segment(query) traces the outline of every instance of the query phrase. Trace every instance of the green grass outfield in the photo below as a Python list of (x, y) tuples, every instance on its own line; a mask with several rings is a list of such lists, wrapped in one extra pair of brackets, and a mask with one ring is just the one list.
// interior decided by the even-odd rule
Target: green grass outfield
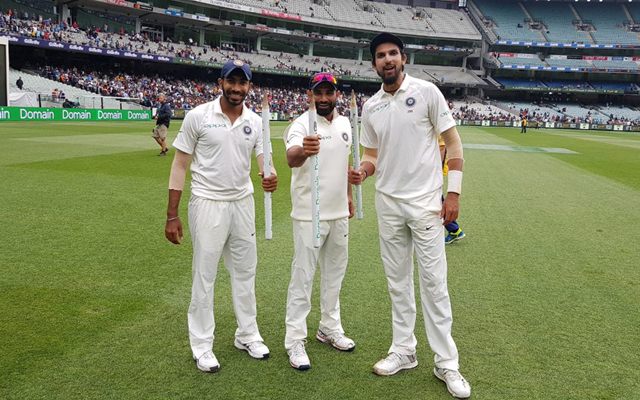
[[(340, 353), (310, 338), (308, 348), (313, 368), (304, 374), (290, 368), (283, 346), (285, 305), (292, 250), (288, 173), (282, 140), (274, 140), (274, 157), (280, 176), (280, 189), (274, 194), (273, 241), (263, 240), (262, 193), (256, 193), (259, 263), (257, 278), (258, 317), (261, 331), (272, 351), (271, 359), (258, 362), (232, 346), (235, 327), (227, 270), (220, 268), (216, 288), (216, 354), (223, 368), (217, 374), (204, 374), (195, 369), (187, 341), (186, 318), (191, 282), (191, 250), (188, 234), (184, 245), (172, 246), (163, 236), (170, 157), (156, 157), (158, 149), (150, 136), (151, 123), (127, 123), (0, 123), (0, 219), (3, 228), (0, 243), (0, 399), (450, 399), (444, 385), (432, 375), (432, 355), (427, 345), (421, 315), (417, 323), (419, 368), (386, 378), (372, 375), (372, 365), (387, 353), (391, 337), (390, 304), (379, 256), (372, 179), (364, 187), (365, 219), (351, 221), (350, 262), (341, 297), (344, 328), (357, 343), (355, 353)], [(518, 128), (464, 128), (460, 128), (465, 146), (465, 178), (460, 221), (468, 237), (448, 247), (449, 283), (454, 312), (454, 335), (460, 351), (461, 370), (472, 384), (473, 399), (640, 399), (640, 136), (625, 133), (541, 130), (520, 136)], [(317, 281), (308, 328), (314, 333), (319, 319)], [(272, 136), (279, 139), (284, 125), (274, 124)], [(172, 140), (180, 123), (173, 122), (170, 131)]]

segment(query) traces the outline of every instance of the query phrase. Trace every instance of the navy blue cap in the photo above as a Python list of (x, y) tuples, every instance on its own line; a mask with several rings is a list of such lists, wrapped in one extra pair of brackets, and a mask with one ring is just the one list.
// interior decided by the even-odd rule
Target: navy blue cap
[(227, 78), (231, 73), (237, 69), (241, 70), (244, 74), (247, 80), (251, 81), (252, 77), (252, 73), (249, 65), (244, 62), (240, 60), (228, 60), (223, 66), (221, 72), (221, 78)]
[(391, 43), (397, 45), (401, 51), (404, 49), (404, 44), (401, 39), (394, 35), (386, 32), (382, 32), (373, 38), (370, 43), (370, 51), (373, 58), (375, 59), (375, 53), (377, 48), (380, 44), (387, 43)]

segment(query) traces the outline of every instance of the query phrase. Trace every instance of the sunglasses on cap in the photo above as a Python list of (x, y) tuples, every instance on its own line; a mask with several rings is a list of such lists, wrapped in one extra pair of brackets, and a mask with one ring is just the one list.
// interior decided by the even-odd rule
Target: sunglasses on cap
[(328, 82), (329, 83), (335, 88), (337, 87), (337, 80), (333, 74), (329, 73), (317, 73), (311, 78), (311, 82), (310, 85), (311, 89), (315, 89), (318, 85), (324, 82)]

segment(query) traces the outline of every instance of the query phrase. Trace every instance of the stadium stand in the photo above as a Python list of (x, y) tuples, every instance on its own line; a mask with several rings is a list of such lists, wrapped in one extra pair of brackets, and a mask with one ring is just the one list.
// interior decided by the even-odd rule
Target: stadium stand
[(527, 9), (534, 19), (541, 20), (547, 28), (545, 32), (548, 41), (566, 43), (570, 42), (583, 43), (593, 43), (593, 42), (588, 32), (578, 30), (571, 22), (577, 18), (573, 12), (571, 4), (551, 2), (536, 3), (536, 2), (519, 3)]
[(504, 57), (498, 58), (502, 66), (506, 65), (527, 66), (547, 66), (547, 64), (543, 61), (536, 55), (533, 57)]
[(517, 121), (518, 115), (502, 109), (495, 105), (481, 103), (475, 99), (469, 99), (465, 101), (454, 101), (450, 102), (452, 113), (454, 119), (467, 120), (479, 120), (502, 121)]
[(271, 1), (249, 0), (225, 0), (232, 5), (236, 3), (255, 8), (257, 12), (265, 10), (319, 20), (323, 23), (340, 23), (344, 25), (358, 27), (362, 29), (375, 30), (375, 27), (383, 27), (393, 32), (398, 33), (453, 35), (479, 40), (480, 34), (465, 13), (455, 10), (415, 8), (396, 4), (358, 0), (337, 0), (313, 2), (306, 0), (283, 0)]
[[(28, 20), (13, 19), (8, 26), (0, 27), (0, 32), (4, 31), (23, 36), (54, 40), (79, 45), (177, 57), (200, 61), (219, 62), (231, 58), (241, 59), (253, 66), (305, 72), (318, 71), (329, 71), (339, 75), (376, 78), (376, 74), (371, 68), (369, 62), (359, 62), (354, 59), (330, 58), (269, 51), (241, 51), (231, 48), (227, 49), (170, 42), (155, 42), (140, 34), (105, 33), (95, 28), (81, 30), (79, 26), (68, 26), (64, 23), (60, 24)], [(429, 66), (410, 66), (416, 77), (447, 84), (453, 83), (468, 86), (485, 84), (483, 80), (468, 72), (455, 67)]]
[(603, 106), (599, 107), (599, 112), (606, 117), (607, 123), (609, 123), (616, 120), (621, 121), (640, 121), (640, 110), (630, 108), (626, 107), (614, 106), (608, 105), (610, 106)]
[[(529, 109), (532, 118), (542, 121), (576, 122), (585, 120), (602, 122), (614, 114), (614, 120), (640, 122), (640, 116), (635, 109), (614, 106), (600, 110), (579, 97), (588, 92), (620, 100), (621, 93), (638, 95), (640, 87), (632, 81), (632, 74), (615, 71), (640, 71), (635, 52), (566, 51), (560, 46), (538, 53), (525, 45), (493, 46), (492, 38), (545, 42), (600, 44), (608, 42), (634, 44), (639, 35), (623, 27), (637, 22), (638, 4), (609, 3), (604, 7), (615, 8), (614, 12), (596, 14), (602, 5), (553, 1), (547, 2), (483, 0), (468, 1), (485, 15), (478, 25), (478, 13), (431, 7), (417, 7), (391, 2), (356, 0), (225, 0), (229, 6), (210, 6), (219, 11), (232, 10), (237, 3), (251, 8), (236, 12), (246, 14), (248, 38), (236, 41), (230, 37), (239, 32), (237, 27), (225, 34), (224, 28), (210, 36), (198, 35), (198, 26), (190, 27), (187, 14), (180, 23), (158, 22), (167, 25), (163, 41), (152, 33), (147, 35), (135, 17), (113, 12), (116, 8), (74, 7), (73, 24), (59, 23), (50, 2), (45, 0), (0, 0), (0, 6), (13, 5), (18, 10), (10, 19), (0, 13), (0, 31), (24, 37), (182, 59), (177, 61), (220, 63), (230, 58), (242, 59), (265, 74), (296, 72), (303, 74), (323, 70), (362, 82), (369, 88), (359, 95), (360, 103), (375, 90), (371, 82), (378, 79), (368, 60), (356, 60), (359, 49), (367, 53), (366, 45), (353, 37), (371, 36), (383, 29), (407, 34), (428, 48), (407, 47), (417, 64), (406, 64), (406, 71), (413, 76), (447, 87), (452, 98), (469, 95), (465, 101), (453, 101), (453, 110), (459, 118), (498, 121), (516, 121), (521, 110)], [(99, 98), (104, 107), (122, 108), (121, 100), (108, 100), (113, 97), (128, 98), (144, 106), (152, 104), (160, 91), (167, 92), (176, 108), (188, 109), (215, 97), (220, 92), (215, 82), (185, 78), (183, 67), (176, 65), (176, 76), (109, 70), (97, 65), (80, 70), (61, 65), (40, 65), (42, 77), (28, 75), (29, 69), (20, 71), (27, 90), (32, 86), (45, 97), (56, 88), (73, 98)], [(306, 110), (306, 96), (300, 88), (288, 86), (280, 75), (278, 86), (267, 87), (274, 93), (272, 109), (282, 115), (294, 115)], [(250, 27), (263, 9), (288, 15), (262, 25), (267, 30), (281, 25), (285, 33), (264, 34)], [(482, 89), (491, 90), (491, 99), (502, 87), (517, 94), (519, 101), (485, 104)], [(335, 26), (341, 30), (341, 39), (319, 40), (313, 36)], [(262, 88), (258, 84), (247, 99), (252, 108), (259, 110)], [(488, 49), (479, 50), (480, 31), (485, 29), (495, 35), (486, 35)], [(578, 68), (591, 70), (586, 73), (557, 72), (550, 69)], [(494, 57), (499, 52), (508, 52), (515, 57)], [(185, 3), (185, 13), (194, 11), (192, 4)], [(316, 55), (308, 55), (313, 41)], [(198, 45), (202, 39), (214, 45)], [(258, 36), (263, 38), (262, 45), (255, 43)], [(604, 78), (603, 71), (615, 73)], [(346, 109), (344, 98), (338, 106)], [(477, 28), (470, 18), (473, 13)], [(61, 86), (70, 82), (74, 87)], [(343, 42), (337, 46), (331, 40)]]
[[(110, 97), (101, 98), (94, 92), (86, 90), (74, 84), (72, 85), (64, 83), (59, 79), (54, 80), (25, 71), (18, 71), (11, 68), (9, 73), (11, 90), (17, 92), (22, 91), (35, 93), (41, 95), (42, 106), (61, 106), (65, 99), (78, 103), (79, 107), (90, 108), (142, 109), (142, 107), (136, 102), (123, 101)], [(19, 90), (14, 84), (18, 77), (21, 77), (24, 83), (23, 89)], [(120, 97), (130, 97), (128, 95)]]
[(503, 1), (499, 0), (484, 0), (476, 2), (478, 7), (484, 15), (484, 16), (495, 22), (494, 31), (499, 39), (516, 39), (530, 41), (546, 41), (540, 30), (533, 30), (529, 28), (529, 24), (525, 22), (526, 16), (521, 8), (516, 3), (507, 4)]
[(589, 60), (575, 59), (562, 59), (549, 57), (545, 60), (549, 66), (553, 67), (557, 67), (566, 68), (564, 67), (573, 68), (592, 68), (594, 67), (593, 63)]
[(541, 81), (537, 80), (517, 79), (507, 78), (497, 77), (499, 78), (495, 78), (498, 82), (506, 88), (520, 88), (524, 89), (533, 88), (544, 88), (548, 87)]
[(631, 44), (636, 45), (640, 44), (638, 33), (628, 31), (623, 28), (623, 22), (627, 21), (628, 19), (623, 8), (623, 4), (609, 4), (605, 13), (601, 4), (592, 4), (580, 2), (573, 5), (584, 22), (588, 21), (593, 25), (594, 29), (591, 34), (595, 39), (596, 43), (609, 44)]
[(632, 70), (636, 70), (640, 69), (638, 63), (632, 61), (616, 60), (593, 60), (593, 67), (601, 69), (617, 69)]

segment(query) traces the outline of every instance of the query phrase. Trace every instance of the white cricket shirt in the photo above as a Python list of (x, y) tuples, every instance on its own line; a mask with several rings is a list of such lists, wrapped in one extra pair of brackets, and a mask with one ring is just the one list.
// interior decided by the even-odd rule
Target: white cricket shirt
[[(334, 110), (334, 116), (331, 122), (321, 116), (317, 115), (317, 127), (320, 138), (319, 165), (320, 199), (320, 220), (333, 220), (349, 216), (347, 190), (347, 175), (352, 136), (350, 123), (348, 118), (341, 116)], [(311, 198), (311, 160), (307, 159), (301, 167), (292, 168), (291, 191), (292, 208), (291, 217), (297, 220), (312, 221)], [(308, 110), (296, 119), (285, 131), (284, 138), (287, 150), (295, 146), (302, 147), (304, 138), (309, 130)]]
[(378, 149), (376, 172), (376, 190), (389, 196), (405, 201), (409, 201), (422, 198), (436, 191), (441, 191), (443, 182), (438, 140), (438, 135), (456, 125), (442, 92), (434, 84), (405, 74), (403, 82), (394, 96), (381, 89), (363, 105), (361, 143), (364, 147)]
[(220, 97), (215, 100), (198, 106), (187, 114), (173, 144), (176, 149), (192, 155), (191, 172), (192, 176), (191, 191), (193, 195), (213, 200), (232, 201), (241, 199), (252, 194), (254, 190), (250, 177), (251, 159), (252, 151), (257, 156), (263, 153), (262, 121), (260, 117), (243, 105), (243, 111), (240, 117), (232, 124), (227, 116), (221, 111)]

